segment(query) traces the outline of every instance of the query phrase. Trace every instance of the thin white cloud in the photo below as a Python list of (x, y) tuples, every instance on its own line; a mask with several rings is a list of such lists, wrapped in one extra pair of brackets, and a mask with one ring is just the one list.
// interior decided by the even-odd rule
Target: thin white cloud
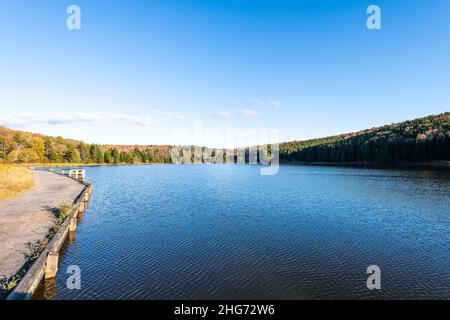
[(157, 115), (156, 120), (160, 121), (163, 120), (182, 120), (186, 118), (185, 116), (177, 113), (171, 112), (162, 112), (157, 110), (152, 112), (156, 115)]
[(257, 112), (253, 110), (247, 109), (242, 109), (244, 110), (240, 110), (239, 113), (242, 117), (247, 118), (254, 118), (258, 116), (258, 112)]
[(228, 118), (232, 117), (233, 114), (230, 112), (225, 110), (222, 110), (218, 111), (214, 114), (218, 117), (224, 118)]
[(282, 104), (280, 101), (274, 100), (270, 100), (272, 101), (268, 101), (267, 104), (268, 105), (274, 108), (279, 108), (283, 105)]
[(170, 116), (172, 120), (182, 120), (186, 118), (184, 115), (173, 113), (169, 113), (168, 116)]
[(281, 107), (283, 103), (277, 100), (271, 100), (255, 99), (251, 99), (250, 98), (249, 103), (253, 105), (264, 106), (269, 106), (276, 109)]
[(261, 99), (251, 98), (253, 99), (248, 100), (248, 103), (253, 104), (259, 104), (261, 101)]
[(142, 116), (137, 116), (120, 113), (98, 112), (91, 113), (85, 112), (70, 112), (66, 113), (47, 113), (43, 114), (33, 113), (22, 114), (7, 116), (0, 115), (0, 124), (11, 127), (23, 127), (40, 124), (53, 125), (59, 125), (79, 123), (84, 123), (97, 125), (106, 124), (117, 124), (135, 126), (147, 126), (153, 123), (163, 120), (176, 120), (184, 118), (182, 115), (171, 113), (158, 113), (158, 117)]

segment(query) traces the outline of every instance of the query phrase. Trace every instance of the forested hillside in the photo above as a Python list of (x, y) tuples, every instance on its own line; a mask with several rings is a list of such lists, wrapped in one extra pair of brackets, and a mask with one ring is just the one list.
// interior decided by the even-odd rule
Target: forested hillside
[(450, 112), (442, 114), (384, 126), (353, 133), (313, 140), (288, 142), (280, 145), (280, 160), (287, 162), (418, 162), (438, 160), (450, 160)]
[(8, 129), (0, 126), (0, 162), (15, 163), (77, 163), (119, 164), (124, 163), (128, 164), (139, 163), (170, 163), (170, 146), (105, 146), (94, 144), (87, 144), (83, 142), (59, 137), (52, 137), (36, 134)]
[[(443, 114), (417, 119), (352, 133), (318, 139), (280, 143), (280, 162), (420, 162), (438, 160), (450, 160), (450, 111)], [(170, 146), (128, 146), (87, 144), (83, 142), (59, 137), (52, 137), (8, 129), (0, 126), (0, 162), (11, 163), (95, 163), (102, 164), (171, 163)]]

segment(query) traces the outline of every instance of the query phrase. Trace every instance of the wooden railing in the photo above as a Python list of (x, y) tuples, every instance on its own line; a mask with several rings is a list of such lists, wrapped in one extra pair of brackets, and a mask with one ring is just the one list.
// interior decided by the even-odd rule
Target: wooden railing
[(86, 174), (85, 173), (85, 169), (68, 169), (66, 170), (62, 170), (62, 172), (61, 173), (70, 177), (76, 180), (81, 180), (85, 179)]

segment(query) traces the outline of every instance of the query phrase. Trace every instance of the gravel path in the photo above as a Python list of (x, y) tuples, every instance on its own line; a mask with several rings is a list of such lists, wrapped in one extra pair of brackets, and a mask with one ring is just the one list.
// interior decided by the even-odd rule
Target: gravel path
[(19, 271), (26, 261), (26, 256), (32, 253), (31, 247), (40, 241), (44, 240), (49, 230), (56, 222), (56, 218), (51, 209), (60, 207), (63, 204), (71, 204), (83, 189), (83, 185), (69, 178), (49, 172), (41, 171), (34, 171), (36, 182), (36, 187), (17, 198), (0, 202), (0, 280), (15, 274)]

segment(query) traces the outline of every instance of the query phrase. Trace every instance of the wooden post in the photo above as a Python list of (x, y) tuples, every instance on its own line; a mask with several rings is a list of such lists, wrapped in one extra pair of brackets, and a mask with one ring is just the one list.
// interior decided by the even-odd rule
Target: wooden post
[(69, 232), (75, 232), (77, 228), (77, 218), (74, 216), (72, 216), (70, 221), (69, 228)]
[(81, 215), (84, 211), (85, 209), (84, 201), (81, 201), (79, 205), (79, 209), (78, 211)]
[(49, 253), (47, 256), (45, 268), (45, 279), (54, 278), (56, 277), (58, 269), (58, 265), (59, 255), (58, 253)]
[(68, 236), (68, 240), (69, 244), (74, 243), (76, 240), (76, 232), (69, 232)]

